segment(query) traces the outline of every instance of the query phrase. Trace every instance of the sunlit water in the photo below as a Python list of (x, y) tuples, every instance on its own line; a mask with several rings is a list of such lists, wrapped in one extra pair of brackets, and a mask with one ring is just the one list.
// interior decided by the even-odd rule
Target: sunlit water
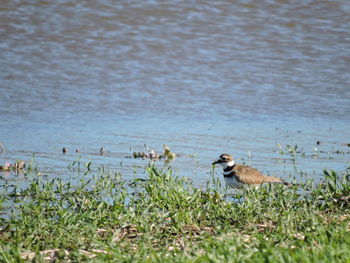
[[(135, 151), (146, 151), (144, 143), (160, 154), (164, 143), (179, 156), (170, 165), (178, 175), (192, 178), (196, 185), (201, 186), (210, 178), (211, 162), (224, 152), (233, 154), (238, 162), (250, 164), (268, 174), (282, 177), (287, 180), (301, 180), (300, 171), (306, 171), (308, 178), (322, 179), (322, 169), (327, 168), (342, 171), (349, 165), (349, 148), (345, 144), (350, 142), (350, 4), (348, 0), (328, 1), (256, 1), (252, 2), (212, 1), (116, 1), (94, 1), (2, 1), (0, 8), (0, 141), (7, 150), (0, 155), (0, 164), (22, 158), (28, 162), (33, 158), (44, 178), (58, 177), (67, 180), (79, 180), (83, 175), (66, 167), (79, 157), (83, 168), (86, 162), (92, 161), (91, 168), (96, 171), (102, 165), (128, 179), (143, 176), (147, 160), (128, 158)], [(2, 186), (7, 181), (23, 186), (32, 180), (23, 175), (0, 172)], [(298, 145), (298, 154), (294, 162), (289, 154), (280, 155), (276, 142), (284, 147)], [(217, 168), (214, 174), (220, 179), (221, 170)], [(106, 150), (103, 156), (98, 153), (101, 146)], [(62, 153), (63, 146), (68, 148), (67, 155)], [(167, 167), (161, 160), (156, 165)]]

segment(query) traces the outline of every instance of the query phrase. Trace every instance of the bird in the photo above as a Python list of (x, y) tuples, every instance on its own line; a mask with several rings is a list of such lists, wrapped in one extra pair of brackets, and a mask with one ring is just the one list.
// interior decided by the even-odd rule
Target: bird
[(226, 184), (231, 187), (240, 189), (246, 186), (251, 186), (258, 187), (263, 184), (268, 183), (272, 184), (273, 183), (281, 184), (291, 186), (291, 184), (286, 182), (282, 179), (277, 177), (269, 176), (263, 174), (255, 168), (246, 165), (236, 164), (232, 156), (225, 153), (220, 155), (218, 159), (212, 163), (212, 165), (219, 164), (223, 167), (223, 174)]

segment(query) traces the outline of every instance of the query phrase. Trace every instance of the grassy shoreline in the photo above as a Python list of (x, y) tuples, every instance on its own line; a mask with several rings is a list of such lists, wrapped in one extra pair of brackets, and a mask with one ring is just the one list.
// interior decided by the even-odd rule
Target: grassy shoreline
[(210, 184), (204, 189), (198, 189), (187, 179), (174, 176), (171, 170), (162, 171), (151, 165), (147, 170), (148, 178), (123, 181), (119, 174), (104, 171), (88, 180), (82, 179), (79, 185), (73, 186), (58, 179), (52, 181), (36, 179), (25, 189), (14, 191), (6, 197), (17, 204), (16, 212), (6, 218), (0, 219), (0, 262), (52, 261), (95, 262), (107, 261), (120, 262), (294, 262), (350, 262), (350, 182), (346, 176), (349, 170), (341, 174), (325, 170), (325, 183), (321, 185), (304, 187), (312, 189), (301, 194), (297, 187), (287, 188), (282, 186), (264, 187), (254, 191), (234, 192), (234, 197), (225, 197), (220, 187)]

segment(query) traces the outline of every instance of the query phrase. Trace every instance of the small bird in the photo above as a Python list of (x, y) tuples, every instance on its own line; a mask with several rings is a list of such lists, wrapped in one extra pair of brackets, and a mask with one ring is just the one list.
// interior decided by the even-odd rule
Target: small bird
[(242, 188), (245, 186), (253, 186), (257, 187), (265, 183), (277, 183), (289, 186), (292, 184), (285, 182), (280, 178), (265, 175), (256, 169), (252, 167), (244, 165), (236, 164), (232, 156), (228, 154), (221, 154), (218, 160), (214, 161), (212, 165), (216, 164), (220, 164), (223, 169), (223, 173), (225, 181), (228, 186), (238, 188)]

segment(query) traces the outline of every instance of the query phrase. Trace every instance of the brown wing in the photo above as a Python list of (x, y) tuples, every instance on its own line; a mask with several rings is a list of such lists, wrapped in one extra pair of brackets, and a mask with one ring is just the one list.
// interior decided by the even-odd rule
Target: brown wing
[(283, 183), (283, 180), (279, 178), (270, 176), (267, 176), (261, 173), (261, 172), (254, 168), (249, 166), (236, 164), (233, 170), (234, 170), (237, 180), (241, 182), (241, 183), (250, 184), (274, 183)]

